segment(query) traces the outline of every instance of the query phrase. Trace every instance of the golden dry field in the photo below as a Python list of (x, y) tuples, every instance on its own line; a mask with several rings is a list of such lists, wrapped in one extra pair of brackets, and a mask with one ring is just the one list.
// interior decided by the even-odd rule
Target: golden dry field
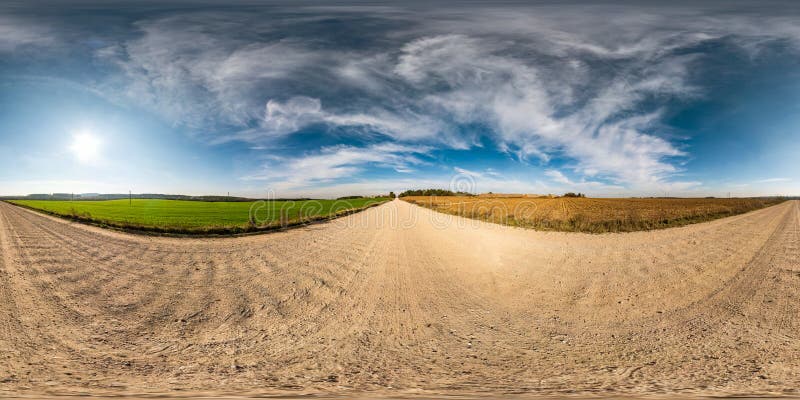
[(657, 229), (684, 225), (743, 213), (784, 202), (782, 198), (614, 198), (530, 197), (514, 196), (505, 198), (481, 196), (409, 196), (402, 199), (408, 202), (450, 214), (503, 224), (545, 230), (598, 233), (609, 232), (624, 232)]

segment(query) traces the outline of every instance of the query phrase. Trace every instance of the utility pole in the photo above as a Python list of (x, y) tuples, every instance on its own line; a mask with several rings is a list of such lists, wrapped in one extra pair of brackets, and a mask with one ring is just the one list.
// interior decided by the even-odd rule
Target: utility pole
[(133, 191), (129, 190), (129, 207), (132, 206), (132, 192)]

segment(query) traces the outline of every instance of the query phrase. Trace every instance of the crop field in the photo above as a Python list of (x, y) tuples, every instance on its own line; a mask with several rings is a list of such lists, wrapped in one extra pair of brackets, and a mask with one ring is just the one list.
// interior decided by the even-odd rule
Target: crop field
[(342, 200), (264, 201), (242, 202), (214, 202), (150, 199), (86, 201), (20, 200), (9, 201), (15, 204), (55, 215), (91, 223), (119, 228), (168, 233), (239, 233), (253, 231), (274, 229), (280, 227), (330, 218), (382, 203), (388, 199), (381, 198), (358, 198)]
[(597, 233), (610, 232), (624, 232), (657, 229), (684, 225), (744, 213), (780, 203), (785, 200), (778, 198), (605, 198), (552, 198), (514, 197), (502, 198), (463, 196), (408, 196), (402, 200), (442, 212), (502, 224), (545, 230)]

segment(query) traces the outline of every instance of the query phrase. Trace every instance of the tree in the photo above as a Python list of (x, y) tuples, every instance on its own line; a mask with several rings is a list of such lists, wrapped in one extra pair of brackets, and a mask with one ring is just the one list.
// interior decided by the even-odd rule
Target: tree
[(407, 190), (401, 193), (400, 192), (400, 197), (413, 196), (473, 196), (473, 194), (465, 192), (454, 192), (449, 190), (441, 189), (426, 189), (422, 190)]
[(395, 194), (392, 190), (389, 194), (389, 197), (393, 199), (397, 196)]

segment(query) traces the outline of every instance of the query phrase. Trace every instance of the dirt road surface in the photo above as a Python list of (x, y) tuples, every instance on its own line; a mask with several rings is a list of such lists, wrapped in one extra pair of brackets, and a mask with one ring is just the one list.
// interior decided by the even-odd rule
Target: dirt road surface
[(131, 235), (70, 223), (0, 202), (0, 396), (56, 394), (169, 394), (179, 396), (195, 393), (392, 395), (400, 396), (516, 394), (533, 395), (591, 394), (800, 394), (800, 203), (795, 201), (721, 220), (662, 231), (597, 235), (531, 231), (446, 216), (398, 200), (332, 222), (273, 234), (234, 238), (188, 239)]

